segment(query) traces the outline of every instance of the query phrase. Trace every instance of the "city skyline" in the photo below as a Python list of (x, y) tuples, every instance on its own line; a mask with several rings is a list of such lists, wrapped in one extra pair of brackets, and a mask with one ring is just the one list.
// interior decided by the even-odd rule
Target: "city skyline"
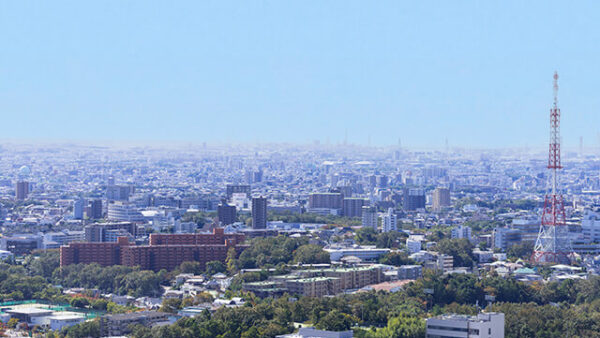
[(71, 4), (60, 2), (51, 4), (2, 3), (0, 14), (1, 41), (5, 47), (0, 92), (0, 106), (6, 118), (0, 129), (1, 139), (18, 141), (61, 140), (92, 142), (290, 143), (353, 144), (380, 146), (397, 145), (400, 138), (406, 148), (444, 148), (447, 139), (451, 147), (483, 148), (543, 147), (547, 141), (547, 118), (551, 103), (552, 73), (556, 70), (561, 75), (560, 102), (563, 112), (564, 148), (578, 148), (581, 136), (585, 147), (595, 147), (599, 142), (598, 113), (600, 103), (593, 90), (600, 71), (596, 63), (598, 28), (587, 14), (599, 9), (596, 3), (562, 4), (557, 2), (485, 4), (470, 2), (458, 4), (403, 4), (387, 2), (364, 7), (355, 2), (334, 2), (307, 7), (297, 3), (184, 3), (147, 7), (140, 3)]

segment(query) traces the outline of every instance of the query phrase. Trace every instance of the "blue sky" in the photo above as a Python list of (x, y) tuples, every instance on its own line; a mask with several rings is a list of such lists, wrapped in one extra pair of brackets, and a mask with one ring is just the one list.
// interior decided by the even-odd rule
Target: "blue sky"
[(0, 139), (222, 142), (341, 142), (347, 130), (349, 142), (378, 145), (402, 144), (408, 147), (443, 147), (446, 137), (451, 146), (482, 147), (544, 146), (548, 138), (548, 113), (552, 100), (552, 73), (558, 69), (560, 79), (559, 99), (563, 114), (562, 129), (565, 147), (577, 147), (581, 135), (586, 146), (598, 146), (600, 129), (600, 60), (600, 6), (599, 2), (497, 1), (236, 1), (118, 1), (5, 1), (0, 3)]

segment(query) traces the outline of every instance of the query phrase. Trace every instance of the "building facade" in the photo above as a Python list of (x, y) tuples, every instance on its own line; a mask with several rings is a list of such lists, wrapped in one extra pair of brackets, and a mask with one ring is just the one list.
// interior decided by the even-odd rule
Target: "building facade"
[(432, 198), (432, 207), (434, 211), (440, 211), (445, 207), (447, 207), (451, 205), (450, 191), (448, 188), (444, 188), (438, 187), (433, 191)]
[(369, 227), (374, 229), (377, 230), (378, 224), (377, 209), (374, 207), (367, 206), (363, 206), (362, 209), (362, 226), (365, 227)]
[(497, 313), (492, 312), (488, 313), (481, 313), (476, 316), (454, 315), (444, 315), (426, 319), (426, 338), (456, 337), (475, 338), (504, 338), (504, 331), (505, 319), (503, 313)]
[(139, 266), (144, 270), (151, 270), (158, 271), (162, 269), (171, 270), (177, 267), (184, 261), (199, 261), (203, 266), (210, 261), (225, 261), (229, 249), (233, 247), (238, 255), (247, 247), (242, 244), (245, 238), (243, 234), (224, 234), (223, 228), (215, 228), (212, 234), (150, 234), (149, 245), (139, 245), (131, 244), (127, 237), (119, 237), (117, 242), (107, 243), (71, 243), (60, 248), (60, 266), (82, 263), (88, 264), (97, 263), (103, 266), (119, 265), (132, 266)]
[(252, 199), (252, 229), (266, 229), (267, 223), (267, 199), (264, 197), (256, 197)]

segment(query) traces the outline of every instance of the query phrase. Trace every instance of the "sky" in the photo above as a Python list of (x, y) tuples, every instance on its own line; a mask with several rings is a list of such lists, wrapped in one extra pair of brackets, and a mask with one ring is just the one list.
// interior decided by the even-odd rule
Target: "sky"
[(581, 136), (585, 147), (600, 146), (600, 1), (277, 1), (4, 1), (0, 5), (0, 140), (146, 141), (159, 142), (269, 142), (338, 144), (347, 136), (348, 143), (388, 146), (401, 143), (403, 147), (444, 147), (447, 138), (449, 146), (480, 148), (540, 147), (548, 142), (549, 112), (552, 102), (552, 76), (555, 69), (560, 75), (559, 105), (562, 111), (562, 135), (564, 147), (578, 148)]

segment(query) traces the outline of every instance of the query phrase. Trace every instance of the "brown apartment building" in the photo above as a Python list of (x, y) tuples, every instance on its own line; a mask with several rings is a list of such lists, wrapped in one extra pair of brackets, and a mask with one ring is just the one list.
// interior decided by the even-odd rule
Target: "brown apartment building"
[(103, 266), (117, 265), (134, 266), (140, 266), (141, 269), (158, 271), (162, 269), (171, 270), (175, 268), (185, 261), (197, 261), (203, 265), (211, 261), (225, 261), (229, 248), (235, 248), (238, 256), (247, 246), (241, 244), (245, 238), (243, 234), (224, 234), (223, 228), (215, 228), (212, 234), (150, 234), (149, 245), (137, 245), (130, 243), (126, 237), (120, 237), (117, 242), (107, 243), (71, 243), (60, 248), (60, 265), (64, 266), (72, 264), (85, 263), (83, 264), (97, 263)]

